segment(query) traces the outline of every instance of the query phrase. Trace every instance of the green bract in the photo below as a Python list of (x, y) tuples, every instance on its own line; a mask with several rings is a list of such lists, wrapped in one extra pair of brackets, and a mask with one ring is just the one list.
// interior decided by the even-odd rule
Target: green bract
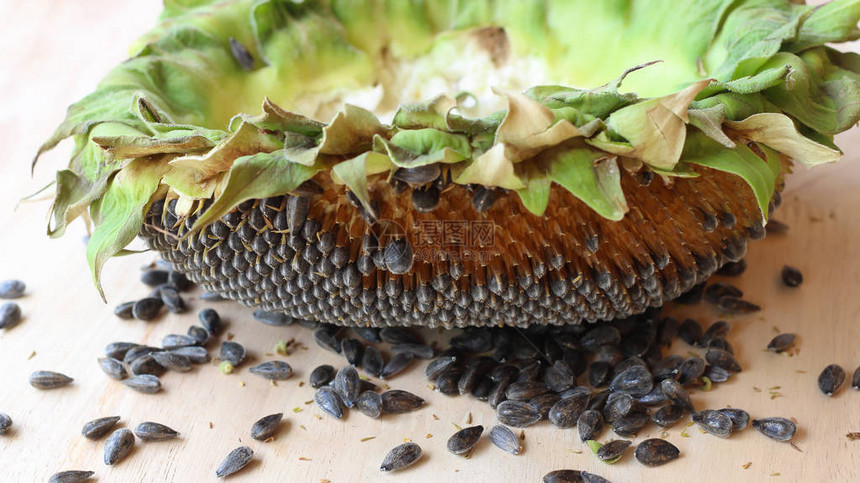
[(708, 173), (699, 165), (739, 175), (752, 187), (765, 219), (783, 156), (810, 166), (839, 159), (831, 137), (860, 121), (860, 56), (823, 45), (860, 38), (860, 0), (838, 0), (817, 8), (786, 0), (414, 0), (166, 0), (160, 23), (136, 43), (128, 60), (111, 71), (92, 94), (71, 106), (64, 122), (40, 150), (40, 154), (70, 136), (76, 145), (68, 169), (58, 172), (49, 235), (60, 236), (69, 222), (88, 211), (95, 227), (87, 252), (96, 282), (104, 261), (122, 251), (138, 232), (145, 212), (156, 198), (176, 199), (184, 214), (200, 208), (199, 200), (215, 200), (195, 223), (197, 227), (210, 223), (245, 200), (288, 193), (315, 175), (329, 176), (352, 191), (371, 211), (368, 177), (385, 175), (399, 168), (441, 163), (449, 166), (455, 183), (515, 189), (527, 211), (542, 217), (554, 183), (567, 190), (604, 217), (619, 221), (627, 211), (620, 170), (647, 167), (664, 176), (696, 176)]

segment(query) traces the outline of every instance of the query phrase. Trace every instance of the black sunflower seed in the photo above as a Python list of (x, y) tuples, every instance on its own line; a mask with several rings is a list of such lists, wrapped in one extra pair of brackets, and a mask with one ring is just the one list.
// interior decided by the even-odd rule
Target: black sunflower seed
[(197, 345), (203, 346), (207, 344), (210, 338), (210, 334), (205, 328), (198, 326), (191, 325), (187, 331), (187, 335), (196, 341)]
[(535, 381), (523, 381), (519, 382), (515, 382), (509, 385), (505, 394), (507, 399), (518, 401), (527, 401), (542, 394), (549, 392), (549, 388), (543, 382)]
[(610, 481), (598, 475), (584, 471), (582, 470), (581, 475), (583, 483), (611, 483)]
[(407, 352), (412, 354), (416, 357), (422, 359), (432, 359), (434, 355), (434, 349), (428, 345), (422, 344), (414, 344), (404, 343), (402, 344), (396, 344), (391, 346), (391, 351), (395, 353)]
[(124, 459), (131, 451), (134, 445), (134, 436), (130, 430), (126, 429), (118, 429), (109, 436), (104, 447), (104, 463), (107, 465), (113, 465)]
[(852, 389), (856, 391), (860, 391), (860, 367), (858, 367), (853, 374), (852, 381)]
[(716, 274), (724, 276), (735, 277), (742, 275), (748, 266), (744, 258), (736, 262), (728, 262), (723, 265), (716, 273)]
[(361, 393), (355, 402), (355, 407), (363, 414), (374, 419), (379, 418), (382, 412), (382, 406), (383, 404), (381, 396), (377, 393), (370, 390), (366, 390)]
[(183, 292), (190, 290), (195, 284), (187, 278), (183, 273), (178, 272), (174, 270), (171, 270), (168, 275), (167, 283), (169, 283), (176, 287), (178, 291)]
[(446, 356), (444, 357), (439, 357), (430, 362), (425, 369), (425, 377), (431, 381), (435, 381), (441, 373), (457, 362), (457, 358), (452, 356)]
[(744, 429), (748, 424), (750, 420), (750, 414), (744, 410), (735, 408), (724, 408), (719, 410), (719, 412), (724, 414), (729, 417), (732, 423), (732, 431), (736, 431)]
[(222, 478), (237, 472), (246, 466), (251, 460), (254, 454), (253, 450), (246, 446), (242, 446), (231, 451), (225, 459), (221, 463), (216, 470), (216, 477)]
[(169, 274), (168, 271), (155, 269), (156, 270), (147, 270), (141, 274), (141, 282), (150, 287), (155, 287), (162, 284), (167, 283)]
[(380, 372), (380, 377), (386, 379), (400, 373), (408, 367), (414, 359), (415, 356), (412, 353), (404, 352), (395, 354), (392, 357), (385, 365)]
[(167, 310), (172, 313), (184, 313), (187, 309), (187, 307), (177, 288), (172, 286), (165, 286), (160, 291), (160, 298)]
[(668, 401), (667, 397), (664, 393), (659, 384), (655, 384), (654, 388), (647, 394), (636, 398), (639, 402), (647, 406), (658, 406), (662, 405)]
[(132, 364), (137, 359), (157, 351), (160, 351), (161, 349), (153, 347), (147, 346), (136, 346), (131, 348), (127, 351), (123, 357), (123, 362), (128, 365)]
[(631, 437), (635, 435), (646, 425), (649, 420), (649, 416), (647, 412), (634, 412), (612, 422), (612, 429), (618, 436)]
[(345, 338), (341, 340), (341, 352), (344, 356), (349, 364), (356, 366), (360, 366), (364, 345), (359, 340), (352, 338)]
[(794, 343), (797, 334), (789, 333), (784, 333), (776, 336), (770, 341), (767, 347), (767, 350), (779, 353), (784, 351), (790, 348)]
[(684, 363), (684, 358), (679, 355), (670, 355), (659, 360), (652, 365), (652, 372), (656, 382), (668, 378), (674, 378), (678, 375), (680, 366)]
[[(436, 389), (443, 394), (448, 395), (459, 395), (459, 381), (463, 373), (462, 367), (452, 366), (441, 374), (436, 381)], [(504, 397), (504, 393), (500, 396)], [(507, 387), (507, 382), (504, 386)]]
[(680, 456), (680, 452), (677, 447), (664, 440), (656, 438), (652, 438), (641, 442), (637, 447), (634, 454), (637, 460), (641, 463), (647, 466), (659, 466), (675, 460)]
[(426, 213), (434, 210), (438, 207), (440, 200), (441, 192), (438, 187), (432, 185), (428, 185), (430, 186), (413, 189), (411, 197), (412, 204), (415, 210), (418, 212)]
[(159, 298), (151, 297), (146, 297), (135, 302), (132, 309), (133, 317), (139, 320), (151, 320), (157, 317), (160, 310), (163, 305), (163, 301)]
[(129, 320), (134, 318), (133, 313), (133, 307), (136, 301), (128, 301), (130, 302), (125, 302), (118, 305), (114, 308), (114, 315), (122, 319)]
[(795, 433), (797, 428), (795, 423), (788, 419), (779, 417), (755, 419), (751, 422), (754, 428), (766, 436), (772, 439), (785, 442), (791, 440)]
[(635, 365), (614, 376), (609, 386), (612, 391), (625, 393), (637, 396), (645, 395), (653, 389), (653, 381), (652, 376), (647, 367), (639, 365)]
[(174, 352), (166, 351), (160, 352), (153, 352), (150, 356), (156, 363), (165, 368), (179, 372), (187, 372), (191, 370), (192, 366), (190, 359)]
[(543, 483), (580, 483), (583, 481), (580, 470), (563, 469), (552, 471), (544, 475), (542, 479)]
[(252, 71), (254, 68), (254, 57), (242, 43), (233, 37), (229, 37), (229, 42), (232, 55), (242, 69), (246, 71)]
[(237, 366), (243, 362), (246, 356), (246, 349), (240, 344), (233, 341), (225, 341), (221, 343), (220, 356), (220, 360), (230, 362), (233, 366)]
[(196, 346), (188, 346), (170, 350), (171, 353), (184, 357), (194, 364), (203, 364), (208, 362), (211, 358), (208, 352), (205, 348)]
[(619, 419), (634, 413), (645, 412), (646, 409), (644, 405), (634, 399), (629, 394), (621, 393), (610, 393), (603, 410), (604, 419), (609, 423), (613, 423)]
[(142, 347), (138, 344), (127, 342), (114, 342), (109, 344), (105, 348), (105, 353), (106, 357), (122, 360), (130, 349), (138, 347)]
[(737, 297), (729, 296), (725, 296), (720, 298), (717, 304), (717, 308), (725, 314), (736, 315), (748, 314), (760, 311), (761, 307), (755, 304)]
[(447, 442), (447, 449), (452, 453), (456, 455), (460, 455), (465, 453), (472, 449), (478, 442), (484, 430), (483, 426), (479, 425), (476, 426), (468, 427), (458, 431), (451, 436)]
[(414, 333), (408, 329), (400, 327), (385, 327), (380, 330), (379, 335), (382, 340), (383, 341), (391, 345), (405, 343), (421, 344), (425, 343)]
[(0, 413), (0, 434), (4, 434), (9, 430), (13, 423), (11, 417), (4, 413)]
[(254, 319), (266, 325), (280, 327), (291, 325), (295, 322), (295, 319), (285, 313), (277, 312), (270, 312), (262, 310), (256, 310), (253, 314)]
[(683, 321), (680, 326), (677, 333), (678, 337), (685, 341), (688, 345), (695, 346), (699, 345), (703, 333), (701, 325), (695, 319), (688, 318)]
[(250, 373), (257, 375), (269, 380), (276, 381), (288, 380), (293, 375), (293, 369), (287, 362), (281, 361), (268, 361), (254, 366), (249, 369)]
[(413, 411), (421, 407), (424, 403), (424, 399), (406, 391), (400, 390), (390, 390), (381, 394), (382, 404), (382, 408), (385, 413), (394, 414), (400, 414)]
[(498, 420), (503, 424), (514, 427), (521, 428), (527, 427), (539, 421), (540, 419), (540, 413), (526, 402), (509, 400), (499, 403), (496, 408), (496, 415)]
[(735, 372), (741, 372), (742, 368), (733, 355), (725, 351), (717, 349), (709, 349), (706, 353), (705, 359), (713, 366), (720, 367), (728, 371)]
[(160, 376), (165, 373), (167, 369), (156, 361), (153, 356), (157, 352), (152, 352), (154, 353), (146, 354), (136, 359), (129, 365), (129, 369), (132, 375), (136, 376), (143, 375), (149, 375)]
[(380, 467), (380, 471), (384, 472), (401, 470), (412, 465), (421, 458), (422, 452), (420, 446), (412, 442), (408, 442), (400, 445), (391, 450), (385, 457)]
[(103, 372), (110, 377), (117, 380), (122, 380), (128, 376), (127, 370), (122, 362), (114, 358), (104, 357), (97, 360)]
[(487, 330), (480, 328), (471, 328), (451, 338), (449, 342), (451, 346), (464, 352), (477, 353), (482, 353), (490, 351), (493, 347), (493, 333)]
[(87, 422), (83, 427), (81, 433), (83, 436), (89, 439), (94, 440), (100, 439), (110, 433), (113, 428), (120, 419), (119, 415), (111, 417), (106, 417), (100, 418)]
[(552, 407), (560, 401), (561, 397), (555, 393), (547, 393), (535, 397), (529, 400), (528, 404), (535, 408), (540, 414), (542, 419), (547, 418)]
[(29, 378), (29, 383), (34, 387), (40, 389), (53, 389), (66, 386), (73, 382), (73, 379), (63, 374), (49, 371), (36, 371), (31, 374)]
[(206, 308), (198, 312), (198, 318), (202, 326), (212, 335), (216, 335), (221, 332), (222, 324), (220, 316), (214, 309)]
[(320, 365), (312, 371), (309, 377), (309, 383), (314, 389), (318, 389), (324, 386), (334, 379), (335, 371), (331, 365)]
[(695, 408), (687, 391), (683, 388), (681, 384), (673, 379), (666, 379), (661, 382), (660, 388), (663, 393), (673, 404), (678, 406), (691, 413), (695, 412)]
[(343, 406), (339, 395), (331, 386), (324, 386), (317, 390), (314, 396), (314, 400), (318, 407), (324, 412), (337, 419), (341, 419), (343, 415)]
[(595, 455), (602, 461), (608, 461), (615, 460), (621, 457), (626, 449), (633, 443), (631, 441), (622, 439), (620, 440), (614, 440), (602, 445)]
[(385, 366), (385, 364), (382, 354), (373, 346), (364, 347), (361, 362), (361, 366), (363, 370), (372, 375), (378, 377), (380, 376)]
[(51, 476), (47, 483), (76, 483), (83, 482), (90, 479), (95, 474), (93, 471), (73, 470), (65, 470), (57, 473)]
[(712, 340), (720, 338), (725, 338), (728, 334), (730, 330), (729, 324), (725, 321), (717, 321), (712, 324), (705, 332), (701, 338), (699, 344), (704, 347), (707, 347)]
[(489, 431), (488, 436), (491, 443), (502, 450), (513, 455), (518, 455), (521, 451), (521, 446), (519, 440), (512, 430), (505, 426), (501, 425), (496, 425)]
[(830, 364), (821, 373), (818, 378), (818, 386), (822, 393), (828, 396), (831, 396), (840, 390), (846, 379), (846, 373), (840, 365), (836, 364)]
[(598, 325), (591, 329), (583, 335), (580, 341), (581, 345), (586, 348), (594, 348), (602, 346), (614, 346), (619, 344), (621, 340), (621, 335), (617, 328), (611, 325), (607, 325)]
[(198, 341), (191, 336), (179, 334), (167, 334), (162, 340), (161, 344), (163, 349), (168, 350), (183, 347), (198, 345)]
[(548, 418), (552, 425), (561, 428), (568, 428), (572, 427), (576, 424), (582, 413), (586, 410), (588, 403), (589, 395), (585, 393), (579, 393), (579, 395), (562, 399), (552, 406), (548, 414)]
[(325, 328), (321, 327), (313, 331), (313, 338), (318, 345), (323, 348), (334, 352), (340, 354), (341, 350), (341, 345), (339, 340)]
[(602, 431), (604, 422), (602, 414), (598, 411), (593, 409), (588, 409), (582, 413), (578, 419), (576, 424), (581, 441), (584, 442), (590, 440), (594, 440), (599, 436)]
[(414, 186), (421, 186), (430, 183), (438, 178), (441, 174), (441, 169), (439, 165), (435, 163), (427, 165), (411, 168), (398, 168), (392, 175), (392, 179), (396, 179), (407, 183)]
[(718, 304), (720, 299), (725, 296), (729, 296), (739, 298), (743, 296), (743, 292), (735, 286), (727, 283), (716, 282), (707, 286), (705, 290), (704, 297), (705, 301), (711, 304)]
[(589, 383), (593, 388), (602, 387), (608, 384), (611, 371), (611, 367), (609, 363), (604, 361), (593, 361), (588, 368), (588, 377)]
[(692, 415), (692, 419), (706, 432), (722, 438), (726, 438), (730, 436), (733, 426), (732, 420), (725, 414), (714, 410), (709, 409), (697, 412)]
[(283, 413), (277, 413), (265, 416), (254, 423), (250, 431), (250, 435), (254, 440), (264, 441), (274, 435), (283, 417)]
[(358, 397), (361, 389), (360, 384), (360, 378), (355, 368), (351, 366), (346, 366), (338, 370), (332, 383), (332, 387), (337, 392), (345, 406), (349, 408), (353, 407), (355, 401)]
[(710, 380), (715, 383), (719, 383), (727, 381), (731, 374), (730, 372), (725, 369), (718, 367), (709, 365), (705, 367), (704, 376)]
[(26, 289), (26, 284), (20, 280), (6, 280), (0, 283), (0, 299), (16, 299), (22, 297)]
[(549, 389), (555, 392), (562, 392), (572, 387), (576, 384), (576, 377), (569, 365), (564, 360), (556, 360), (551, 367), (547, 368), (543, 375), (543, 381)]
[(134, 434), (143, 441), (162, 441), (176, 438), (179, 434), (177, 431), (165, 425), (154, 422), (141, 422), (134, 430)]
[(160, 379), (156, 376), (148, 374), (141, 375), (138, 375), (125, 379), (121, 383), (138, 392), (149, 394), (157, 393), (161, 388), (161, 384)]
[(351, 327), (352, 331), (356, 333), (360, 337), (368, 342), (374, 343), (381, 342), (382, 340), (379, 334), (380, 333), (380, 329), (372, 327)]
[(783, 267), (781, 274), (782, 280), (785, 285), (789, 287), (797, 287), (803, 283), (803, 276), (801, 271), (794, 267), (788, 266), (787, 265)]
[(734, 353), (733, 348), (727, 340), (723, 338), (716, 338), (709, 340), (706, 347), (709, 348), (717, 349), (725, 351), (733, 355)]
[(658, 409), (651, 417), (652, 421), (659, 426), (665, 428), (671, 427), (683, 418), (685, 410), (679, 406), (671, 404)]
[(405, 274), (412, 268), (413, 262), (413, 248), (409, 241), (402, 239), (396, 239), (387, 244), (383, 252), (383, 259), (386, 269), (393, 274)]

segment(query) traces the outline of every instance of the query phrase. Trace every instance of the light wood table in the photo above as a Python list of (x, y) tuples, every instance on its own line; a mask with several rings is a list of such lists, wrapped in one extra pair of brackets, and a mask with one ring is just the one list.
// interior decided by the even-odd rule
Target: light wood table
[[(847, 154), (842, 163), (792, 175), (778, 218), (792, 226), (788, 235), (770, 237), (749, 247), (749, 271), (737, 281), (749, 299), (764, 305), (761, 314), (732, 320), (731, 340), (745, 371), (709, 393), (694, 391), (694, 401), (701, 407), (741, 406), (755, 416), (797, 417), (800, 429), (794, 440), (801, 451), (767, 439), (750, 428), (723, 440), (688, 428), (689, 437), (682, 437), (683, 423), (669, 430), (668, 439), (681, 449), (682, 459), (660, 468), (646, 469), (629, 454), (615, 466), (599, 463), (571, 430), (557, 430), (544, 423), (526, 430), (525, 453), (515, 458), (495, 449), (484, 438), (470, 460), (447, 453), (444, 442), (467, 417), (489, 429), (496, 422), (491, 408), (469, 397), (448, 398), (427, 388), (421, 363), (390, 383), (428, 398), (427, 406), (418, 412), (372, 420), (354, 411), (342, 422), (323, 416), (311, 403), (313, 389), (299, 385), (319, 363), (343, 365), (343, 359), (318, 349), (304, 328), (269, 328), (251, 320), (251, 311), (229, 301), (211, 305), (191, 299), (192, 311), (182, 316), (168, 315), (155, 322), (121, 321), (112, 315), (112, 305), (144, 296), (148, 291), (138, 280), (141, 266), (155, 259), (153, 253), (113, 260), (107, 265), (104, 280), (111, 306), (103, 305), (90, 281), (82, 243), (83, 227), (79, 222), (61, 240), (50, 240), (43, 234), (47, 202), (15, 206), (18, 199), (44, 185), (68, 155), (68, 145), (47, 156), (31, 180), (28, 167), (34, 151), (60, 121), (67, 105), (90, 91), (109, 68), (124, 58), (126, 45), (153, 23), (160, 8), (157, 2), (139, 0), (70, 2), (57, 0), (0, 1), (0, 145), (4, 156), (0, 171), (1, 279), (20, 278), (28, 282), (28, 295), (18, 301), (26, 315), (20, 326), (0, 333), (0, 409), (14, 418), (14, 430), (0, 438), (0, 481), (41, 481), (63, 469), (93, 469), (101, 481), (213, 481), (216, 465), (233, 448), (246, 443), (256, 451), (255, 462), (233, 481), (437, 481), (537, 481), (549, 470), (564, 468), (588, 469), (614, 481), (860, 481), (860, 441), (849, 442), (845, 433), (860, 430), (860, 393), (846, 389), (829, 399), (816, 390), (816, 376), (828, 363), (840, 363), (850, 374), (860, 363), (860, 134), (857, 130), (838, 137)], [(229, 331), (251, 351), (253, 360), (264, 360), (277, 339), (297, 338), (311, 348), (286, 358), (296, 370), (294, 378), (275, 387), (242, 369), (228, 377), (212, 365), (204, 365), (187, 374), (169, 373), (164, 377), (165, 391), (153, 396), (140, 395), (103, 376), (96, 362), (107, 342), (122, 340), (157, 345), (166, 333), (182, 333), (196, 320), (195, 310), (213, 305), (230, 324)], [(83, 422), (106, 415), (120, 415), (126, 428), (146, 420), (165, 423), (183, 433), (178, 441), (138, 444), (130, 457), (113, 468), (102, 464), (102, 445), (79, 435)], [(377, 470), (384, 454), (406, 437), (418, 442), (426, 452), (420, 464), (399, 474), (383, 475)], [(250, 440), (248, 430), (256, 418), (284, 411), (286, 423), (275, 441), (266, 444)], [(61, 371), (76, 378), (72, 387), (41, 392), (27, 385), (28, 374), (41, 369)], [(793, 357), (763, 351), (776, 328), (798, 334), (799, 354)], [(806, 282), (798, 289), (782, 287), (778, 275), (784, 263), (800, 267)], [(714, 322), (718, 315), (700, 306), (683, 313), (696, 313), (703, 323)], [(661, 435), (652, 424), (635, 441)], [(779, 385), (782, 396), (772, 400), (766, 388)], [(673, 347), (681, 354), (690, 349), (680, 341)]]

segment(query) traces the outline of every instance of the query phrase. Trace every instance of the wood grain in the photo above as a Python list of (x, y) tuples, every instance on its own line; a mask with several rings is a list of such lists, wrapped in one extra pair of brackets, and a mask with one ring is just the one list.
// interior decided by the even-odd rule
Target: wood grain
[[(0, 93), (0, 142), (4, 157), (0, 172), (0, 244), (3, 248), (0, 278), (20, 278), (28, 282), (28, 295), (19, 301), (26, 316), (19, 326), (0, 333), (0, 409), (14, 419), (14, 430), (0, 438), (0, 481), (45, 481), (54, 471), (92, 468), (100, 481), (201, 481), (213, 478), (218, 463), (233, 448), (246, 443), (258, 453), (253, 464), (231, 481), (537, 481), (549, 470), (564, 468), (590, 470), (614, 481), (859, 481), (860, 443), (847, 441), (845, 433), (860, 430), (860, 394), (847, 389), (828, 399), (816, 390), (816, 375), (829, 363), (840, 363), (849, 373), (860, 364), (860, 257), (857, 249), (860, 238), (860, 131), (855, 129), (838, 138), (847, 155), (842, 163), (790, 175), (784, 204), (777, 216), (792, 227), (787, 235), (770, 237), (749, 247), (749, 271), (737, 281), (749, 299), (765, 307), (759, 315), (733, 319), (730, 337), (745, 371), (713, 391), (692, 396), (699, 407), (741, 406), (755, 416), (794, 416), (801, 426), (795, 441), (800, 450), (768, 440), (749, 428), (725, 441), (689, 428), (689, 439), (680, 435), (683, 425), (670, 429), (668, 439), (682, 450), (682, 459), (658, 469), (645, 469), (629, 456), (612, 467), (598, 462), (571, 430), (560, 431), (543, 424), (526, 430), (525, 453), (517, 458), (500, 452), (483, 440), (469, 460), (447, 453), (444, 442), (470, 412), (474, 422), (489, 428), (496, 422), (491, 408), (470, 398), (448, 398), (427, 389), (421, 363), (389, 384), (427, 397), (428, 407), (416, 413), (370, 420), (355, 412), (340, 423), (324, 416), (309, 402), (313, 389), (298, 386), (318, 363), (343, 364), (342, 359), (316, 348), (305, 329), (276, 329), (251, 321), (250, 310), (231, 303), (206, 304), (192, 299), (193, 310), (213, 305), (230, 324), (229, 331), (251, 351), (253, 361), (262, 361), (278, 339), (298, 338), (311, 348), (286, 358), (296, 370), (294, 378), (275, 387), (242, 369), (228, 377), (209, 364), (186, 374), (169, 373), (164, 377), (165, 391), (155, 396), (140, 395), (105, 377), (95, 362), (108, 342), (120, 340), (157, 344), (167, 333), (183, 333), (196, 319), (193, 312), (149, 323), (117, 320), (110, 311), (114, 304), (143, 296), (149, 291), (138, 282), (139, 267), (153, 260), (151, 253), (110, 261), (104, 277), (110, 306), (103, 305), (90, 281), (84, 257), (83, 226), (76, 223), (62, 240), (50, 240), (43, 234), (47, 202), (16, 205), (18, 200), (48, 182), (69, 151), (67, 144), (45, 158), (31, 179), (28, 166), (35, 150), (62, 118), (66, 106), (91, 90), (106, 70), (124, 58), (126, 45), (153, 23), (161, 6), (144, 0), (70, 2), (41, 0), (28, 2), (0, 1)], [(148, 419), (166, 424), (183, 433), (179, 441), (139, 444), (129, 458), (113, 468), (102, 464), (102, 444), (79, 436), (83, 422), (106, 415), (121, 415), (126, 428)], [(376, 469), (387, 451), (409, 437), (423, 446), (425, 454), (420, 464), (400, 474), (382, 475)], [(250, 426), (259, 416), (284, 411), (286, 422), (275, 441), (263, 444), (247, 437)], [(41, 392), (26, 384), (29, 373), (42, 369), (61, 371), (77, 379), (70, 388)], [(793, 357), (763, 351), (776, 328), (798, 334), (799, 354)], [(798, 289), (788, 289), (778, 281), (783, 264), (799, 266), (807, 281)], [(719, 315), (700, 307), (678, 311), (710, 324)], [(651, 425), (635, 442), (661, 434)], [(779, 385), (782, 397), (771, 399), (766, 388)], [(673, 349), (682, 355), (690, 349), (679, 341)]]

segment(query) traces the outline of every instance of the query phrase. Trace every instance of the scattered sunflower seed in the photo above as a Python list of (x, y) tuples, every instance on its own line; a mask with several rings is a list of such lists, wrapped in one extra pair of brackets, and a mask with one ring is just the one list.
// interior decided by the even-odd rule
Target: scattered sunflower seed
[(197, 346), (188, 346), (170, 350), (171, 353), (187, 358), (192, 364), (201, 364), (209, 362), (211, 359), (208, 352), (205, 348)]
[(157, 393), (161, 388), (161, 384), (160, 380), (157, 376), (146, 374), (141, 375), (137, 375), (120, 382), (128, 387), (138, 392), (149, 394)]
[(730, 436), (733, 426), (732, 420), (728, 415), (718, 411), (709, 409), (697, 412), (692, 415), (692, 419), (704, 430), (709, 433), (722, 438), (726, 438)]
[(615, 440), (603, 445), (597, 450), (596, 455), (600, 460), (611, 464), (617, 462), (622, 457), (624, 452), (632, 443), (630, 440)]
[(350, 338), (345, 338), (341, 340), (341, 352), (344, 356), (349, 364), (356, 367), (360, 365), (364, 346), (358, 339)]
[(318, 407), (324, 412), (337, 419), (341, 419), (343, 416), (343, 407), (339, 396), (333, 388), (329, 386), (325, 386), (318, 389), (314, 395), (314, 400)]
[(743, 297), (743, 292), (732, 284), (717, 282), (709, 285), (705, 288), (704, 298), (706, 302), (716, 305), (723, 296), (730, 296), (738, 298)]
[(695, 412), (695, 408), (687, 391), (683, 388), (681, 384), (673, 379), (665, 379), (660, 383), (661, 390), (672, 403), (691, 413)]
[(7, 329), (11, 328), (19, 323), (22, 316), (22, 312), (20, 306), (14, 302), (8, 302), (0, 306), (0, 329)]
[(652, 438), (641, 442), (637, 447), (634, 453), (636, 459), (641, 463), (647, 466), (659, 466), (670, 462), (676, 459), (680, 456), (680, 451), (672, 444), (664, 440), (657, 438)]
[(335, 376), (335, 371), (332, 365), (320, 365), (312, 371), (309, 377), (309, 383), (314, 389), (318, 389), (324, 386), (333, 380)]
[(225, 341), (221, 343), (220, 356), (220, 360), (230, 362), (234, 367), (240, 365), (244, 360), (246, 356), (246, 350), (241, 344), (231, 341)]
[(328, 329), (321, 327), (322, 328), (315, 329), (312, 334), (315, 341), (320, 347), (334, 352), (340, 354), (341, 350), (340, 343), (336, 337), (330, 333)]
[(122, 428), (115, 431), (109, 436), (105, 443), (104, 450), (104, 463), (109, 466), (117, 463), (124, 459), (131, 451), (134, 445), (134, 436), (130, 430)]
[(222, 478), (237, 472), (246, 466), (251, 460), (254, 454), (253, 450), (246, 446), (242, 446), (231, 451), (218, 467), (216, 470), (216, 477)]
[(598, 475), (584, 471), (582, 471), (581, 476), (583, 483), (610, 483), (608, 480)]
[(134, 430), (134, 434), (143, 441), (162, 441), (172, 439), (178, 436), (178, 432), (167, 426), (156, 422), (141, 422)]
[(186, 372), (190, 371), (192, 367), (190, 359), (184, 356), (171, 351), (163, 351), (159, 352), (154, 352), (150, 355), (154, 361), (165, 368), (179, 372)]
[(615, 392), (619, 392), (629, 394), (635, 396), (642, 396), (649, 393), (653, 388), (653, 381), (652, 376), (647, 367), (639, 365), (634, 365), (616, 375), (610, 383), (610, 389)]
[(385, 362), (379, 350), (375, 347), (371, 346), (366, 346), (363, 351), (361, 363), (361, 366), (364, 371), (376, 377), (380, 376), (385, 366)]
[(521, 446), (518, 439), (511, 429), (502, 425), (496, 425), (489, 431), (488, 436), (489, 440), (497, 447), (510, 454), (517, 455), (521, 452)]
[(292, 317), (285, 313), (277, 312), (270, 312), (262, 310), (256, 310), (253, 314), (254, 319), (264, 324), (278, 327), (287, 326), (292, 324), (296, 321)]
[(91, 478), (95, 474), (93, 471), (73, 470), (67, 470), (52, 475), (48, 481), (48, 483), (76, 483), (83, 482)]
[(269, 380), (277, 381), (289, 379), (292, 375), (293, 371), (290, 365), (283, 361), (267, 361), (250, 368), (249, 372)]
[(602, 431), (604, 422), (602, 414), (598, 411), (593, 409), (588, 409), (581, 414), (577, 421), (576, 425), (579, 433), (580, 439), (583, 442), (596, 439)]
[(840, 390), (846, 379), (846, 374), (843, 368), (837, 364), (831, 364), (826, 367), (819, 376), (818, 381), (818, 386), (822, 393), (828, 396), (831, 396)]
[(166, 368), (157, 362), (155, 360), (153, 356), (156, 352), (147, 354), (135, 359), (130, 365), (129, 368), (131, 374), (136, 376), (145, 374), (159, 376), (166, 372)]
[(577, 395), (565, 398), (560, 400), (551, 407), (548, 414), (548, 419), (553, 426), (560, 428), (569, 428), (574, 426), (587, 407), (589, 399), (589, 394), (582, 392)]
[(860, 366), (854, 371), (852, 379), (852, 389), (856, 391), (860, 391)]
[(213, 309), (208, 308), (198, 311), (198, 319), (203, 327), (212, 335), (217, 335), (222, 330), (222, 322), (219, 314)]
[(744, 429), (749, 424), (750, 418), (749, 413), (744, 410), (735, 408), (723, 408), (718, 411), (728, 416), (732, 423), (732, 431), (738, 431)]
[(447, 448), (452, 454), (461, 455), (472, 449), (477, 443), (484, 430), (483, 426), (479, 425), (476, 426), (468, 427), (458, 431), (447, 440)]
[(12, 425), (12, 421), (11, 417), (4, 413), (0, 413), (0, 434), (6, 433)]
[(133, 317), (137, 319), (146, 321), (151, 320), (157, 317), (160, 310), (164, 304), (160, 298), (150, 297), (146, 297), (135, 302), (132, 308)]
[(544, 475), (542, 479), (543, 483), (579, 483), (583, 481), (581, 471), (569, 469), (561, 469), (552, 471)]
[(176, 334), (167, 334), (162, 340), (161, 344), (163, 349), (168, 350), (179, 348), (181, 347), (194, 346), (198, 345), (197, 339), (188, 335)]
[(122, 380), (128, 376), (127, 370), (122, 362), (116, 359), (107, 357), (97, 359), (100, 367), (104, 373), (113, 379), (118, 380)]
[(732, 372), (741, 372), (742, 368), (733, 355), (725, 351), (717, 349), (709, 349), (706, 354), (705, 358), (707, 362), (714, 366), (719, 367)]
[(346, 407), (352, 408), (361, 391), (361, 380), (355, 368), (351, 366), (345, 366), (336, 373), (332, 386)]
[(283, 413), (276, 413), (263, 417), (254, 423), (250, 431), (250, 435), (254, 440), (264, 441), (274, 435), (283, 417)]
[(32, 373), (29, 379), (29, 383), (34, 387), (40, 389), (53, 389), (69, 385), (73, 380), (73, 379), (63, 374), (49, 371), (37, 371)]
[(682, 419), (684, 414), (684, 409), (679, 406), (671, 404), (658, 409), (651, 417), (652, 421), (659, 426), (665, 428), (671, 427)]
[(784, 351), (790, 348), (794, 343), (797, 334), (790, 333), (786, 333), (775, 336), (769, 343), (766, 350), (779, 353)]
[(422, 455), (422, 450), (419, 445), (413, 442), (407, 442), (396, 447), (389, 452), (385, 457), (380, 467), (380, 471), (384, 472), (401, 470), (412, 465), (420, 459)]
[(424, 405), (424, 399), (418, 396), (403, 390), (390, 390), (381, 394), (382, 404), (382, 408), (385, 413), (394, 414), (400, 414), (413, 411)]
[(540, 420), (540, 413), (526, 402), (508, 400), (500, 403), (496, 408), (496, 415), (498, 420), (503, 424), (514, 427), (521, 428), (527, 427), (534, 424)]
[(196, 345), (203, 346), (207, 344), (210, 339), (210, 333), (204, 328), (199, 326), (191, 325), (187, 331), (187, 335), (196, 341)]
[(727, 295), (720, 298), (717, 304), (717, 308), (725, 314), (736, 315), (740, 315), (752, 313), (760, 311), (761, 307), (753, 303), (737, 297)]
[(26, 289), (26, 284), (20, 280), (7, 280), (0, 283), (0, 299), (16, 299), (22, 297)]
[(109, 344), (105, 348), (105, 353), (106, 357), (122, 360), (129, 351), (133, 348), (142, 347), (138, 344), (127, 342), (114, 342)]
[(794, 267), (786, 265), (782, 268), (781, 277), (784, 284), (789, 287), (797, 287), (803, 283), (803, 276), (801, 271)]
[(120, 419), (119, 415), (118, 416), (100, 418), (87, 422), (83, 427), (81, 433), (84, 437), (93, 440), (97, 440), (107, 435), (113, 428)]
[(160, 291), (160, 299), (169, 312), (174, 313), (184, 313), (187, 309), (186, 303), (180, 294), (178, 288), (171, 286), (163, 286)]
[(355, 403), (355, 407), (362, 413), (369, 417), (375, 419), (379, 418), (382, 412), (383, 404), (381, 396), (377, 393), (370, 390), (362, 392), (356, 400)]
[(390, 360), (385, 364), (380, 373), (380, 378), (387, 379), (405, 370), (415, 358), (414, 354), (407, 352), (395, 353)]
[(162, 284), (167, 283), (169, 274), (169, 272), (165, 270), (154, 269), (152, 270), (147, 270), (141, 274), (141, 282), (150, 287), (156, 287)]
[(779, 417), (773, 417), (771, 418), (756, 419), (751, 422), (754, 428), (766, 436), (772, 439), (785, 442), (791, 440), (795, 433), (797, 428), (795, 423), (788, 419)]

